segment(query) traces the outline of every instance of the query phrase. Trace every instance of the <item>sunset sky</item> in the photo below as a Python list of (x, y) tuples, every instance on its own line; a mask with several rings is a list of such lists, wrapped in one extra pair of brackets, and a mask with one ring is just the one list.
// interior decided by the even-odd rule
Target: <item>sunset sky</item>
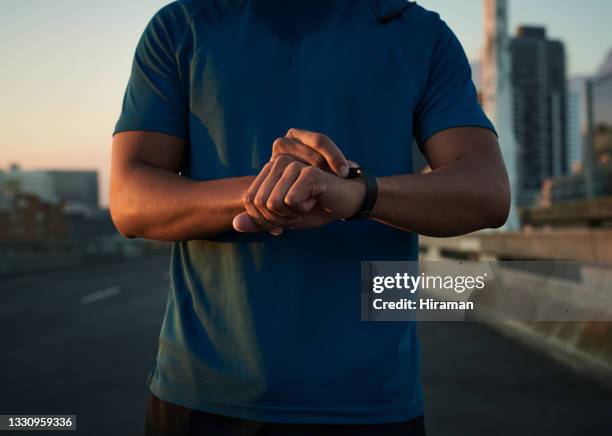
[[(144, 27), (155, 11), (168, 2), (163, 0), (52, 0), (2, 0), (2, 12), (0, 16), (1, 91), (0, 110), (0, 168), (5, 168), (12, 162), (18, 162), (25, 168), (93, 168), (100, 169), (102, 200), (106, 204), (111, 133), (119, 111), (136, 43)], [(542, 24), (547, 27), (549, 35), (566, 43), (569, 74), (589, 74), (596, 70), (612, 45), (612, 35), (609, 31), (612, 3), (608, 0), (591, 0), (581, 3), (568, 0), (511, 0), (511, 29), (520, 24)], [(482, 0), (421, 0), (420, 5), (440, 12), (462, 41), (470, 59), (477, 60), (482, 39)]]

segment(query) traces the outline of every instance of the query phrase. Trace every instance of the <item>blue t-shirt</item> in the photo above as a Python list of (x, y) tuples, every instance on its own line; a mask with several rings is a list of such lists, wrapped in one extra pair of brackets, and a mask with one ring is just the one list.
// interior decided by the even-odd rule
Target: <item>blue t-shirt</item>
[[(420, 145), (440, 130), (461, 126), (493, 127), (479, 106), (468, 62), (459, 41), (438, 15), (402, 0), (303, 0), (281, 1), (259, 0), (182, 1), (170, 4), (158, 12), (147, 27), (138, 46), (122, 112), (115, 131), (139, 130), (156, 131), (184, 138), (189, 144), (181, 175), (200, 181), (256, 174), (269, 159), (273, 141), (292, 127), (326, 133), (350, 159), (359, 162), (377, 177), (411, 173), (413, 137)], [(149, 383), (152, 392), (164, 400), (186, 407), (239, 418), (271, 422), (332, 423), (378, 423), (408, 420), (423, 413), (422, 391), (419, 380), (419, 352), (415, 323), (370, 323), (360, 321), (360, 261), (404, 261), (418, 259), (417, 236), (373, 221), (332, 224), (309, 231), (288, 231), (278, 238), (265, 234), (246, 235), (230, 232), (206, 239), (175, 243), (171, 259), (171, 287), (159, 343), (159, 352)], [(378, 19), (405, 6), (403, 12), (387, 22)]]

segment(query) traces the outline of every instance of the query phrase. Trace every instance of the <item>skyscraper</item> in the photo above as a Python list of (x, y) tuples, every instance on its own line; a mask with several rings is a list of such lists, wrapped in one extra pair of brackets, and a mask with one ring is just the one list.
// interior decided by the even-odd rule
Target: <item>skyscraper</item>
[(586, 141), (587, 131), (586, 88), (588, 77), (584, 76), (573, 76), (568, 82), (567, 120), (568, 148), (568, 168), (573, 172), (582, 166), (584, 141)]
[(514, 110), (514, 130), (518, 148), (517, 174), (518, 178), (518, 206), (526, 206), (534, 204), (545, 180), (558, 177), (568, 172), (568, 150), (566, 64), (564, 44), (560, 41), (548, 39), (544, 27), (521, 26), (511, 42), (512, 64), (512, 79)]
[(508, 9), (507, 0), (484, 0), (484, 14), (485, 42), (480, 63), (481, 73), (480, 89), (483, 108), (494, 124), (498, 132), (501, 149), (508, 173), (512, 194), (512, 204), (508, 220), (504, 228), (508, 230), (516, 230), (519, 226), (516, 208), (517, 200), (517, 149), (513, 131), (513, 108), (510, 68), (511, 67), (508, 31)]

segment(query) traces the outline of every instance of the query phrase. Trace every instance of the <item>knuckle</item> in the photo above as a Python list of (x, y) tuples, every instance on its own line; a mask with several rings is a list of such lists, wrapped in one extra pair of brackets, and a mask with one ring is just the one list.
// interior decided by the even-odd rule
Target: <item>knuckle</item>
[(315, 167), (311, 166), (308, 166), (302, 169), (302, 173), (304, 177), (312, 177), (315, 173), (317, 171)]
[(302, 167), (303, 165), (299, 163), (300, 162), (294, 160), (294, 161), (290, 163), (287, 167), (287, 170), (291, 172), (295, 172), (299, 171)]
[(318, 148), (327, 148), (330, 142), (331, 142), (329, 138), (324, 134), (320, 133), (317, 133), (315, 137), (315, 142)]
[(272, 145), (273, 151), (279, 151), (283, 149), (285, 145), (285, 143), (284, 138), (279, 137), (275, 139)]
[(314, 135), (312, 144), (314, 149), (320, 149), (324, 147), (323, 135), (317, 133), (317, 134)]
[(282, 206), (279, 201), (278, 199), (269, 199), (266, 204), (267, 208), (270, 210), (274, 211), (278, 211)]
[(262, 208), (264, 207), (264, 203), (263, 199), (261, 195), (256, 195), (253, 201), (254, 205), (258, 208)]
[(273, 166), (274, 169), (278, 169), (281, 166), (285, 166), (289, 164), (292, 160), (289, 156), (282, 154), (275, 159)]
[(243, 204), (248, 205), (252, 204), (254, 200), (254, 194), (251, 192), (247, 192), (243, 195), (242, 200)]
[(277, 155), (275, 159), (271, 163), (271, 171), (272, 173), (279, 170), (278, 169), (282, 166), (283, 156), (284, 155)]
[(290, 205), (294, 205), (295, 201), (295, 195), (291, 193), (290, 193), (288, 194), (287, 194), (284, 200), (285, 204)]

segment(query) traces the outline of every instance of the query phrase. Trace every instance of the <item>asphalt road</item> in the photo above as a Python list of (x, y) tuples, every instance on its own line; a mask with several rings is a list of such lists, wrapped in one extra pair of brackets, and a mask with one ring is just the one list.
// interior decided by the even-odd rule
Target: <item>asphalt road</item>
[[(157, 339), (163, 313), (168, 283), (166, 255), (121, 263), (0, 280), (0, 414), (78, 414), (78, 433), (90, 436), (107, 435), (141, 435), (146, 395), (145, 380), (155, 355)], [(429, 323), (421, 325), (423, 359), (422, 370), (427, 402), (426, 416), (429, 435), (433, 436), (454, 435), (612, 435), (612, 390), (477, 323)]]

